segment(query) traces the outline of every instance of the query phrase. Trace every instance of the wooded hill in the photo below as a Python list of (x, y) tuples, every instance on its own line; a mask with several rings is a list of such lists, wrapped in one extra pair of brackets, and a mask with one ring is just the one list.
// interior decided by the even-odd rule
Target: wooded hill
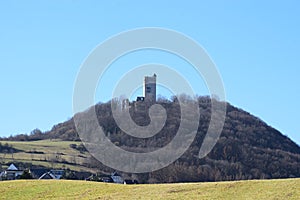
[[(207, 131), (211, 115), (211, 99), (208, 97), (199, 97), (198, 101), (200, 112), (199, 128), (195, 139), (189, 149), (176, 161), (169, 166), (155, 172), (140, 174), (124, 174), (127, 176), (133, 177), (143, 183), (182, 182), (209, 181), (239, 180), (244, 179), (258, 179), (287, 178), (300, 177), (300, 147), (290, 139), (258, 118), (243, 110), (226, 103), (227, 107), (225, 124), (221, 136), (213, 149), (205, 158), (199, 159), (197, 156), (203, 140)], [(111, 102), (104, 103), (100, 103), (95, 106), (99, 123), (102, 127), (105, 133), (114, 144), (124, 149), (129, 149), (134, 152), (141, 152), (144, 148), (153, 149), (162, 147), (169, 143), (173, 138), (177, 131), (180, 120), (180, 107), (176, 97), (171, 100), (161, 99), (157, 102), (165, 108), (167, 113), (167, 120), (162, 130), (153, 137), (144, 139), (136, 138), (126, 134), (117, 126), (112, 114), (111, 107)], [(20, 135), (4, 139), (6, 140), (17, 140), (26, 141), (50, 139), (58, 139), (70, 141), (80, 141), (72, 118), (66, 122), (55, 125), (51, 130), (44, 133), (38, 130), (34, 130), (30, 135)], [(130, 113), (133, 120), (139, 125), (145, 125), (149, 124), (150, 120), (147, 109), (135, 109), (131, 108)], [(89, 167), (97, 168), (109, 172), (114, 171), (94, 159), (89, 163)]]

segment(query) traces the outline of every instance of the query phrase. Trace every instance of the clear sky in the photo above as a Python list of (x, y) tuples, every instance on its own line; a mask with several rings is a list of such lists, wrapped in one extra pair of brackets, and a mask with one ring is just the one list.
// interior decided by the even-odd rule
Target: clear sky
[[(159, 0), (145, 1), (66, 1), (29, 1), (11, 1), (0, 1), (0, 90), (1, 94), (0, 103), (0, 136), (7, 136), (22, 133), (28, 133), (35, 128), (39, 128), (44, 131), (51, 129), (53, 125), (66, 120), (72, 116), (72, 99), (74, 83), (81, 64), (91, 51), (100, 43), (109, 37), (123, 31), (135, 28), (146, 27), (160, 27), (176, 30), (192, 38), (204, 47), (217, 66), (223, 78), (227, 99), (230, 103), (247, 111), (263, 120), (300, 144), (299, 107), (300, 92), (299, 81), (300, 67), (299, 63), (300, 53), (300, 1), (224, 1), (163, 1)], [(146, 57), (138, 54), (129, 56), (123, 63), (143, 64), (153, 60), (157, 62), (164, 61), (171, 65), (177, 65), (180, 72), (180, 62), (162, 53), (152, 52)], [(99, 101), (107, 101), (110, 97), (108, 91), (97, 91), (99, 95)], [(122, 59), (119, 65), (115, 65), (115, 72), (121, 67)], [(203, 89), (203, 94), (207, 95), (207, 91)]]

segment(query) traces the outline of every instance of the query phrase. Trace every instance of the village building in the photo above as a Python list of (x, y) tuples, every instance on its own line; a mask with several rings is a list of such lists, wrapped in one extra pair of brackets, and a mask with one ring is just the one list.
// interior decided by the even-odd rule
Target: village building
[(21, 176), (22, 175), (24, 171), (23, 170), (19, 170), (14, 164), (11, 164), (6, 170), (0, 173), (0, 180), (14, 180)]

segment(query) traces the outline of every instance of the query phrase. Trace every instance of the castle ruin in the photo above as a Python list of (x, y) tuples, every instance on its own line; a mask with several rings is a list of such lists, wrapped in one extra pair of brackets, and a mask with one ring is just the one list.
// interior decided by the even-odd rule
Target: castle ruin
[(145, 76), (144, 78), (143, 93), (145, 100), (145, 101), (153, 103), (157, 102), (156, 101), (156, 74), (152, 75), (154, 76)]

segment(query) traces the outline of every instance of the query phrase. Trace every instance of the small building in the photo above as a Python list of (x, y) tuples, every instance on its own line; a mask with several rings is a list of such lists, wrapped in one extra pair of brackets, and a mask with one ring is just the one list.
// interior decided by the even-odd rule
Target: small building
[(85, 179), (85, 180), (90, 181), (96, 181), (100, 182), (111, 183), (124, 184), (124, 180), (121, 175), (116, 172), (114, 172), (110, 175), (104, 174), (94, 174)]
[(40, 180), (56, 179), (57, 179), (51, 172), (47, 172), (43, 174), (39, 179)]
[(64, 170), (53, 170), (53, 169), (41, 175), (41, 177), (39, 177), (39, 180), (44, 179), (59, 179), (63, 176), (64, 172)]
[(124, 182), (123, 178), (116, 172), (114, 172), (113, 174), (112, 172), (111, 179), (112, 179), (114, 183), (123, 184)]
[(48, 170), (50, 169), (42, 168), (38, 168), (34, 169), (30, 169), (30, 171), (29, 171), (32, 176), (34, 179), (38, 179), (44, 174), (50, 171)]
[(22, 175), (24, 171), (23, 170), (19, 170), (14, 164), (11, 164), (6, 170), (0, 173), (0, 179), (3, 180), (13, 180), (17, 179)]

